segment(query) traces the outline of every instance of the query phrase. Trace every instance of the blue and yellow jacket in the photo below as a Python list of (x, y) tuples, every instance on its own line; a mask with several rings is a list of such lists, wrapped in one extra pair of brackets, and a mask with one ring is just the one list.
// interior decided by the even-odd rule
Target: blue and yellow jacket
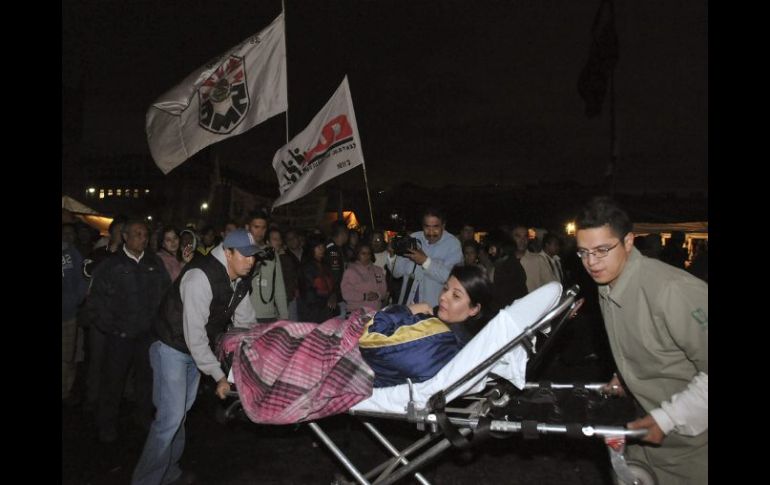
[(374, 387), (385, 387), (405, 383), (408, 377), (415, 383), (430, 379), (459, 352), (464, 343), (448, 326), (437, 317), (425, 314), (412, 314), (406, 305), (391, 305), (377, 312), (367, 326), (359, 341), (360, 352), (375, 374)]

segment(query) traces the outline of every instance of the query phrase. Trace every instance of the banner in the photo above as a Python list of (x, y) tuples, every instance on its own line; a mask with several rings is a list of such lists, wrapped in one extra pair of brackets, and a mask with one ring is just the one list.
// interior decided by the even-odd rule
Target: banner
[(364, 163), (363, 155), (349, 88), (347, 75), (332, 97), (304, 130), (283, 147), (277, 151), (273, 159), (273, 164), (278, 180), (280, 195), (273, 203), (274, 207), (293, 201), (305, 195), (325, 182)]
[(146, 132), (151, 154), (159, 168), (166, 174), (206, 146), (243, 133), (273, 116), (287, 110), (286, 63), (283, 14), (282, 12), (268, 27), (191, 74), (178, 85), (163, 95), (149, 108), (146, 118)]

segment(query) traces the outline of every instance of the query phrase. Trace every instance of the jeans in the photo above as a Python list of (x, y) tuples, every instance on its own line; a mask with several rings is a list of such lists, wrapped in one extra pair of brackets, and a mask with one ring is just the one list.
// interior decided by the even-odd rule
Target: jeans
[(153, 399), (156, 409), (155, 418), (151, 426), (140, 458), (133, 473), (132, 485), (163, 485), (179, 478), (181, 471), (178, 464), (185, 446), (185, 430), (184, 423), (187, 413), (195, 401), (200, 378), (200, 374), (191, 356), (176, 350), (160, 341), (155, 341), (150, 347), (150, 362), (154, 373), (153, 392)]

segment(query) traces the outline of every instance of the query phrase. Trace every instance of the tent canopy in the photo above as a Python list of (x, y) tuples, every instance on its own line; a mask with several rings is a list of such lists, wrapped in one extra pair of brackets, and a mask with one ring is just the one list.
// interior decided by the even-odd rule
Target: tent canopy
[(675, 231), (679, 231), (687, 233), (708, 233), (708, 221), (703, 222), (691, 222), (669, 223), (635, 223), (633, 226), (633, 232), (636, 234), (663, 233), (670, 233)]
[(109, 217), (102, 215), (97, 211), (74, 199), (66, 195), (62, 197), (62, 223), (72, 222), (76, 219), (84, 222), (90, 226), (95, 228), (99, 231), (100, 235), (105, 236), (109, 235), (108, 229), (113, 219)]
[(65, 209), (74, 214), (81, 214), (100, 215), (99, 212), (68, 196), (64, 195), (62, 198), (62, 209)]

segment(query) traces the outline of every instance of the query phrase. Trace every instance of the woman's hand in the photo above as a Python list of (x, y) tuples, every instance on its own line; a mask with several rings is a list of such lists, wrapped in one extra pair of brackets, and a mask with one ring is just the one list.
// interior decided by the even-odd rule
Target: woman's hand
[(182, 252), (182, 258), (185, 263), (189, 263), (192, 259), (194, 255), (194, 251), (192, 247), (192, 245), (188, 245), (186, 246), (185, 246)]
[(421, 313), (428, 314), (432, 315), (432, 308), (426, 303), (415, 303), (408, 306), (408, 307), (413, 315)]

